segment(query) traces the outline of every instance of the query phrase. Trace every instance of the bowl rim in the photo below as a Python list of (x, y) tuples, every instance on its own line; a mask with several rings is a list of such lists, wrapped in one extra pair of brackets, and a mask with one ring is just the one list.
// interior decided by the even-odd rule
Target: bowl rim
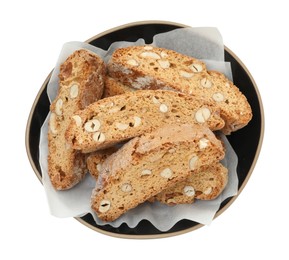
[[(238, 190), (238, 192), (235, 196), (231, 197), (227, 204), (219, 210), (214, 217), (214, 219), (221, 215), (224, 211), (228, 209), (237, 198), (243, 190), (252, 174), (257, 162), (261, 149), (264, 137), (265, 127), (265, 120), (263, 104), (259, 90), (256, 83), (248, 69), (236, 54), (226, 46), (224, 44), (224, 50), (228, 52), (240, 65), (245, 71), (252, 83), (256, 92), (259, 104), (260, 109), (261, 125), (261, 129), (257, 149), (252, 163), (246, 177)], [(204, 226), (203, 224), (198, 224), (190, 228), (178, 231), (166, 233), (141, 235), (125, 234), (115, 233), (103, 230), (88, 223), (80, 217), (74, 217), (77, 221), (93, 230), (106, 235), (119, 238), (134, 239), (162, 238), (166, 237), (170, 237), (190, 232)], [(25, 140), (26, 152), (30, 163), (34, 172), (42, 185), (42, 178), (39, 172), (36, 167), (31, 155), (31, 151), (29, 145), (29, 135), (32, 119), (35, 109), (40, 97), (49, 81), (53, 70), (53, 68), (46, 78), (37, 94), (33, 103), (28, 117), (25, 134)], [(101, 37), (119, 30), (124, 29), (135, 26), (155, 24), (159, 24), (176, 26), (181, 28), (192, 27), (190, 26), (175, 22), (160, 20), (144, 20), (140, 21), (128, 23), (106, 30), (92, 37), (84, 42), (89, 43)]]

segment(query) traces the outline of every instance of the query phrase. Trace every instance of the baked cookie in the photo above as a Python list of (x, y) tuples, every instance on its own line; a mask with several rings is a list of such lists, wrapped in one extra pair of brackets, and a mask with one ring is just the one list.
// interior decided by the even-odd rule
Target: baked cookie
[(197, 99), (193, 97), (172, 91), (160, 90), (141, 90), (133, 92), (127, 92), (124, 94), (111, 97), (100, 100), (92, 104), (83, 110), (76, 112), (73, 117), (66, 133), (66, 138), (69, 144), (75, 149), (89, 152), (112, 146), (115, 144), (146, 133), (162, 126), (166, 124), (183, 123), (206, 125), (212, 130), (218, 130), (223, 128), (224, 122), (219, 115), (219, 110), (210, 102)]
[(158, 201), (162, 203), (170, 205), (183, 204), (193, 203), (195, 199), (206, 200), (211, 200), (217, 198), (225, 188), (228, 180), (228, 170), (220, 163), (215, 163), (215, 164), (203, 166), (193, 172), (185, 181), (177, 183), (175, 186), (165, 190), (155, 196), (151, 201)]
[(72, 115), (77, 111), (84, 108), (89, 104), (101, 98), (103, 91), (103, 80), (105, 73), (105, 64), (98, 56), (91, 52), (83, 49), (76, 51), (68, 57), (64, 63), (60, 66), (58, 95), (52, 103), (50, 107), (50, 113), (48, 139), (48, 148), (49, 152), (48, 159), (48, 172), (51, 182), (55, 189), (60, 190), (69, 189), (79, 182), (84, 177), (86, 170), (85, 155), (71, 148), (65, 139), (65, 133), (69, 124)]
[(247, 125), (252, 117), (252, 113), (251, 108), (246, 98), (233, 83), (226, 78), (223, 74), (212, 71), (208, 72), (204, 63), (196, 59), (171, 50), (145, 45), (147, 46), (133, 46), (116, 49), (111, 58), (108, 64), (108, 69), (109, 75), (129, 87), (137, 89), (164, 89), (175, 90), (199, 98), (213, 102), (215, 106), (219, 108), (221, 112), (221, 117), (225, 120), (225, 125), (222, 130), (226, 135)]
[(103, 163), (97, 185), (93, 192), (91, 201), (92, 209), (95, 211), (99, 218), (105, 221), (113, 221), (130, 209), (135, 207), (164, 190), (174, 186), (179, 182), (185, 180), (197, 169), (203, 166), (216, 163), (224, 157), (224, 150), (221, 143), (207, 127), (199, 125), (179, 124), (181, 125), (166, 125), (142, 136), (133, 138), (115, 153), (108, 157)]
[[(206, 200), (211, 200), (217, 198), (225, 188), (228, 180), (228, 172), (227, 168), (220, 163), (215, 164), (206, 166), (200, 168), (192, 174), (184, 181), (176, 184), (175, 186), (165, 190), (155, 196), (148, 199), (151, 202), (158, 201), (165, 204), (170, 205), (194, 203), (195, 199)], [(88, 156), (87, 161), (87, 166), (90, 173), (95, 179), (97, 179), (102, 168), (104, 161), (117, 150), (116, 146), (108, 149), (98, 151), (93, 153)], [(201, 144), (204, 149), (207, 144), (204, 140)]]

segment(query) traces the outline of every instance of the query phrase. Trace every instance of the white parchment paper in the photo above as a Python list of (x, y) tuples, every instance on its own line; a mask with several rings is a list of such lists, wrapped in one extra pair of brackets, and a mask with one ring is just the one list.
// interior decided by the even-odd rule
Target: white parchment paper
[[(187, 219), (195, 221), (202, 224), (210, 224), (219, 208), (222, 201), (229, 197), (236, 195), (238, 190), (238, 180), (236, 169), (238, 160), (236, 155), (225, 136), (221, 136), (226, 146), (226, 156), (222, 163), (229, 169), (229, 179), (228, 184), (223, 192), (217, 199), (209, 201), (202, 201), (198, 200), (194, 203), (190, 204), (171, 206), (167, 206), (157, 202), (153, 203), (144, 203), (129, 211), (113, 222), (108, 223), (113, 227), (117, 227), (125, 222), (129, 227), (133, 228), (143, 219), (149, 220), (155, 227), (161, 231), (167, 231), (177, 223), (180, 219)], [(177, 29), (170, 32), (159, 34), (154, 37), (152, 45), (165, 48), (172, 49), (181, 53), (203, 60), (206, 64), (209, 70), (216, 70), (225, 74), (228, 78), (232, 80), (232, 76), (230, 63), (224, 61), (224, 48), (221, 35), (217, 29), (213, 28), (185, 28), (183, 29)], [(42, 174), (44, 188), (47, 196), (47, 199), (51, 214), (57, 217), (79, 217), (88, 213), (92, 214), (97, 224), (102, 225), (107, 223), (100, 220), (90, 208), (90, 200), (92, 191), (95, 185), (95, 181), (88, 173), (83, 181), (70, 190), (64, 191), (56, 191), (53, 187), (50, 181), (47, 170), (48, 142), (47, 138), (49, 114), (41, 129), (39, 149), (39, 158)], [(64, 44), (51, 77), (47, 90), (48, 96), (50, 100), (54, 100), (57, 94), (59, 67), (66, 59), (70, 54), (79, 49), (87, 49), (96, 53), (100, 56), (107, 62), (115, 49), (120, 47), (146, 44), (142, 38), (135, 42), (114, 42), (107, 51), (98, 48), (86, 43), (78, 42), (71, 42)]]

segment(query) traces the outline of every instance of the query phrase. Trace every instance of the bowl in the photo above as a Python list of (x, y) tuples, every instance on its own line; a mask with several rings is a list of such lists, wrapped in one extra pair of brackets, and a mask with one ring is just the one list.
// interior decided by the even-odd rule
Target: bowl
[[(215, 218), (222, 214), (236, 199), (247, 183), (252, 173), (260, 152), (262, 144), (264, 132), (264, 115), (261, 98), (255, 82), (249, 71), (241, 61), (229, 48), (224, 46), (225, 60), (231, 63), (232, 72), (235, 84), (247, 98), (251, 106), (253, 113), (253, 118), (249, 124), (244, 128), (231, 134), (228, 139), (238, 157), (237, 175), (239, 179), (238, 194), (223, 201), (218, 211), (215, 216)], [(142, 21), (120, 26), (101, 33), (85, 41), (97, 47), (107, 50), (111, 44), (116, 41), (135, 41), (139, 38), (144, 38), (147, 44), (151, 43), (154, 35), (160, 33), (180, 28), (189, 27), (185, 25), (166, 21)], [(178, 222), (168, 231), (162, 232), (157, 229), (147, 220), (143, 220), (134, 228), (130, 228), (124, 223), (117, 228), (107, 225), (101, 226), (96, 224), (90, 213), (85, 216), (74, 218), (84, 225), (94, 230), (111, 236), (127, 238), (156, 238), (172, 236), (195, 230), (203, 226), (203, 225), (196, 222), (184, 219)], [(29, 116), (26, 129), (26, 148), (28, 157), (32, 167), (37, 177), (41, 182), (42, 176), (39, 161), (39, 145), (40, 129), (49, 111), (49, 102), (46, 91), (51, 74), (50, 73), (45, 80), (40, 89), (32, 106)]]

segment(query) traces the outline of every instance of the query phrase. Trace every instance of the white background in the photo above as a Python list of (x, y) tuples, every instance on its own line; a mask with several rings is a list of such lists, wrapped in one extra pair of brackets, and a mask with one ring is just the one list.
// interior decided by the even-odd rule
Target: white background
[[(1, 177), (0, 194), (1, 206), (0, 237), (1, 241), (0, 259), (71, 259), (100, 259), (101, 257), (123, 259), (144, 259), (151, 257), (166, 259), (231, 259), (260, 258), (289, 259), (288, 240), (289, 225), (288, 202), (289, 175), (287, 150), (289, 143), (287, 135), (288, 117), (288, 45), (288, 10), (285, 6), (286, 1), (180, 1), (85, 1), (15, 1), (0, 1), (0, 33), (1, 99), (0, 103), (1, 123), (0, 131), (1, 157)], [(50, 215), (42, 186), (36, 177), (29, 163), (25, 148), (25, 134), (26, 122), (33, 102), (44, 80), (53, 67), (63, 43), (72, 40), (83, 41), (101, 32), (116, 26), (142, 20), (163, 20), (176, 22), (192, 26), (213, 26), (218, 28), (223, 36), (224, 44), (234, 51), (248, 68), (256, 81), (264, 103), (266, 122), (265, 138), (259, 160), (247, 185), (235, 202), (209, 226), (179, 236), (155, 240), (131, 240), (114, 238), (91, 230), (73, 219), (58, 219)]]

